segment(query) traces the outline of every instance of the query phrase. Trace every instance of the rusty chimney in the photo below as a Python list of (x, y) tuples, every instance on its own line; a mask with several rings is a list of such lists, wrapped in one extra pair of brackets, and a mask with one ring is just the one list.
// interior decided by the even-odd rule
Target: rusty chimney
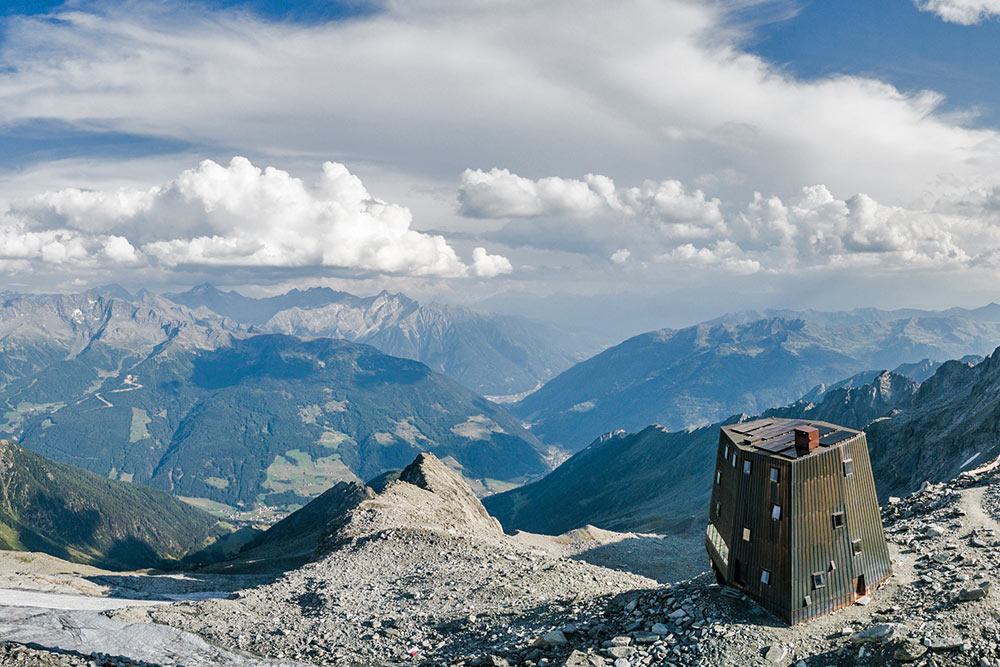
[(804, 426), (794, 429), (795, 445), (797, 452), (801, 454), (810, 452), (819, 447), (819, 432), (816, 427), (808, 426)]

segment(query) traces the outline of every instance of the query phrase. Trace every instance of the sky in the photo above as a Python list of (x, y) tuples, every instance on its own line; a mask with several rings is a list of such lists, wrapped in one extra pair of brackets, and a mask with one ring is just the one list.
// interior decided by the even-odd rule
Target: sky
[(1000, 0), (623, 0), (613, 4), (579, 0), (362, 0), (293, 2), (219, 0), (13, 1), (0, 14), (0, 290), (71, 291), (112, 282), (159, 291), (183, 289), (204, 281), (257, 296), (321, 284), (366, 295), (386, 288), (420, 298), (526, 315), (621, 337), (652, 328), (682, 326), (740, 309), (977, 306), (996, 300), (1000, 265)]

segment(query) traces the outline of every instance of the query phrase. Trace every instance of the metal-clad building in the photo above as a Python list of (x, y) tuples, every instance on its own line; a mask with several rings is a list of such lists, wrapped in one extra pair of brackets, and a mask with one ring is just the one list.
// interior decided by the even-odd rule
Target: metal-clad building
[(738, 588), (791, 625), (846, 606), (879, 587), (892, 572), (864, 432), (815, 421), (765, 419), (722, 427), (720, 437), (706, 539), (706, 546), (719, 582)]

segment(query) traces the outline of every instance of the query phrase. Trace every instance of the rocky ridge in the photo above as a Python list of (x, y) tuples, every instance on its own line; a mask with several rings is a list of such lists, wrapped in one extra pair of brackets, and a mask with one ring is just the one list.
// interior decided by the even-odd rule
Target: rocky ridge
[[(904, 499), (894, 499), (883, 512), (896, 574), (881, 589), (852, 607), (789, 628), (737, 591), (718, 586), (708, 573), (671, 585), (550, 555), (499, 532), (463, 492), (443, 504), (462, 504), (443, 511), (435, 491), (404, 480), (391, 483), (381, 495), (361, 503), (323, 558), (262, 587), (242, 592), (234, 599), (114, 613), (134, 619), (137, 614), (199, 633), (213, 641), (264, 656), (349, 665), (393, 664), (514, 666), (631, 667), (642, 665), (887, 665), (906, 661), (921, 665), (1000, 666), (1000, 648), (993, 632), (1000, 612), (991, 577), (1000, 562), (1000, 527), (989, 512), (1000, 512), (1000, 482), (994, 468), (965, 475), (948, 484), (928, 485)], [(444, 481), (443, 491), (461, 482), (429, 456), (408, 471)], [(416, 482), (420, 475), (403, 474)]]

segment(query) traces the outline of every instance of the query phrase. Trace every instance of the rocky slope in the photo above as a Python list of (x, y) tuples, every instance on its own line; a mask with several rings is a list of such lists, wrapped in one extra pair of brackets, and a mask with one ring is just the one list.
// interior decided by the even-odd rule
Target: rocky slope
[(786, 319), (779, 317), (749, 321), (738, 320), (702, 324), (680, 330), (655, 331), (636, 336), (568, 369), (522, 400), (513, 408), (542, 440), (576, 451), (600, 434), (617, 429), (637, 430), (653, 422), (674, 430), (707, 424), (737, 413), (757, 414), (767, 408), (796, 400), (818, 384), (835, 382), (867, 369), (892, 368), (924, 358), (953, 359), (969, 354), (986, 354), (1000, 341), (1000, 318), (964, 318), (953, 315), (874, 321)]
[(657, 586), (653, 580), (551, 555), (544, 550), (505, 535), (465, 483), (432, 455), (421, 455), (380, 493), (361, 502), (335, 523), (339, 526), (325, 539), (319, 559), (266, 585), (240, 593), (239, 598), (117, 612), (116, 617), (126, 620), (151, 620), (194, 631), (220, 644), (270, 657), (285, 657), (326, 664), (367, 665), (397, 662), (463, 664), (481, 655), (525, 644), (549, 632), (554, 624), (566, 625), (574, 615), (598, 614), (603, 596)]
[(1000, 356), (999, 349), (977, 365), (954, 361), (943, 364), (934, 375), (923, 383), (910, 403), (898, 411), (870, 425), (867, 430), (873, 464), (884, 471), (879, 480), (880, 494), (900, 494), (916, 488), (926, 480), (934, 482), (946, 481), (964, 470), (996, 457), (1000, 452)]
[[(519, 488), (484, 499), (485, 505), (508, 528), (555, 534), (588, 524), (614, 530), (683, 532), (698, 529), (704, 524), (712, 486), (711, 482), (720, 425), (748, 418), (742, 415), (721, 423), (688, 431), (671, 432), (660, 426), (650, 426), (637, 433), (618, 431), (602, 436), (542, 479)], [(763, 416), (796, 417), (826, 421), (858, 428), (914, 400), (917, 384), (908, 378), (886, 371), (863, 387), (842, 387), (825, 393), (819, 403), (804, 400), (787, 407), (766, 411)], [(894, 465), (873, 457), (877, 480), (881, 465)]]
[(117, 610), (112, 617), (131, 622), (151, 620), (198, 633), (229, 650), (247, 650), (260, 657), (339, 665), (396, 664), (478, 666), (636, 667), (640, 665), (883, 665), (923, 660), (925, 665), (993, 666), (1000, 663), (1000, 648), (993, 635), (1000, 608), (992, 579), (1000, 560), (1000, 527), (993, 513), (1000, 512), (1000, 481), (996, 465), (942, 485), (928, 485), (903, 500), (895, 499), (883, 512), (895, 575), (879, 590), (852, 607), (789, 628), (736, 591), (719, 587), (708, 573), (670, 585), (556, 556), (515, 536), (504, 536), (457, 477), (430, 457), (422, 457), (382, 493), (359, 503), (331, 536), (325, 556), (267, 585), (242, 591), (231, 599)]
[(184, 293), (166, 296), (191, 308), (202, 308), (253, 326), (255, 330), (307, 337), (324, 336), (369, 344), (390, 355), (421, 361), (434, 370), (454, 379), (479, 393), (494, 395), (509, 395), (529, 391), (599, 348), (595, 342), (545, 324), (517, 317), (478, 312), (462, 307), (418, 302), (403, 295), (383, 292), (371, 297), (361, 297), (324, 288), (291, 291), (283, 295), (259, 299), (248, 298), (234, 291), (225, 292), (206, 284)]
[(418, 451), (434, 451), (478, 485), (480, 490), (547, 471), (546, 450), (503, 409), (417, 362), (387, 356), (369, 346), (323, 338), (304, 341), (283, 334), (231, 338), (229, 343), (208, 351), (166, 345), (79, 395), (66, 395), (59, 403), (24, 419), (21, 442), (38, 453), (114, 478), (146, 483), (179, 496), (204, 499), (234, 507), (263, 503), (269, 506), (300, 507), (337, 481), (366, 479), (392, 468), (403, 467)]
[(201, 549), (229, 530), (208, 514), (152, 488), (109, 480), (80, 469), (50, 461), (9, 441), (0, 441), (0, 549), (38, 551), (77, 562), (115, 568), (157, 567), (175, 563), (190, 552)]

